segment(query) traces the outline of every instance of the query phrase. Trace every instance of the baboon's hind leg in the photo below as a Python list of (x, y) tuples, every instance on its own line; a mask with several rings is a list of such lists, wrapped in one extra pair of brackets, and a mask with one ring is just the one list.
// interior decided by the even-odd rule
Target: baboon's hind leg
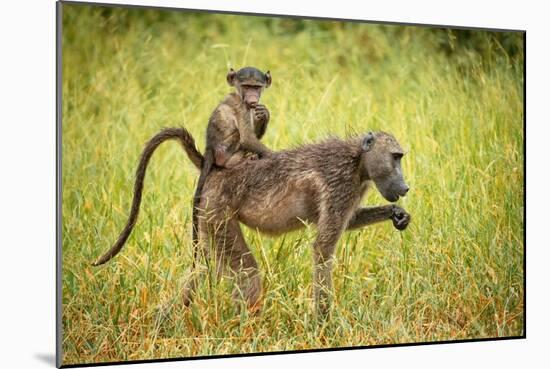
[(225, 273), (234, 279), (235, 285), (233, 293), (233, 298), (237, 307), (244, 301), (251, 312), (257, 313), (260, 308), (260, 300), (262, 291), (261, 278), (256, 260), (247, 245), (237, 220), (233, 218), (215, 221), (211, 217), (208, 222), (204, 221), (200, 222), (201, 236), (200, 257), (208, 264), (205, 268), (197, 260), (196, 265), (184, 287), (183, 295), (183, 302), (187, 306), (191, 303), (199, 282), (207, 276), (210, 265), (216, 268), (215, 274), (218, 279)]
[(216, 246), (221, 252), (221, 258), (223, 263), (229, 267), (229, 271), (235, 282), (235, 287), (233, 293), (233, 297), (237, 306), (244, 300), (250, 312), (258, 313), (261, 307), (261, 296), (262, 292), (261, 277), (256, 260), (250, 250), (246, 243), (238, 221), (235, 219), (231, 219), (226, 223), (225, 227), (216, 234)]
[(188, 307), (192, 302), (194, 298), (198, 284), (199, 284), (200, 280), (204, 279), (206, 273), (200, 265), (197, 265), (191, 272), (190, 276), (188, 278), (183, 287), (183, 304)]
[(208, 263), (210, 256), (209, 248), (206, 230), (206, 223), (202, 217), (199, 217), (198, 224), (198, 228), (199, 238), (198, 243), (193, 246), (198, 249), (193, 250), (194, 258), (193, 266), (190, 274), (183, 287), (183, 302), (185, 306), (189, 306), (193, 300), (197, 287), (201, 280), (206, 279), (208, 272)]
[(188, 307), (193, 301), (199, 282), (205, 278), (207, 274), (206, 269), (196, 261), (195, 265), (183, 286), (183, 304)]

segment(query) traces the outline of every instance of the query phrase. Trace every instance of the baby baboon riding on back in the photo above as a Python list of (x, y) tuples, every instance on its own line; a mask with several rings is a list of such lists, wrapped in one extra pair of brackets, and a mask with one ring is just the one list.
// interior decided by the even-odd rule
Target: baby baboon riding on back
[(226, 77), (228, 84), (237, 90), (229, 94), (216, 108), (211, 115), (207, 127), (205, 154), (195, 194), (193, 200), (193, 243), (198, 242), (197, 229), (197, 209), (205, 181), (214, 166), (229, 168), (234, 166), (246, 158), (260, 158), (269, 154), (270, 150), (264, 145), (260, 141), (266, 130), (270, 115), (266, 107), (260, 104), (260, 98), (264, 88), (271, 86), (272, 78), (269, 71), (264, 73), (253, 67), (246, 67), (236, 71), (231, 68)]

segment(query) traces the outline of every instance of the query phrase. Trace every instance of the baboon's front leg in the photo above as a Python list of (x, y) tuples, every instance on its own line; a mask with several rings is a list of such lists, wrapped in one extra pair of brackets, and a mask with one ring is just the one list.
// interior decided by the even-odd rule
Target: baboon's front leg
[(351, 230), (372, 224), (387, 220), (392, 220), (395, 228), (399, 230), (404, 230), (409, 224), (411, 217), (404, 209), (396, 205), (385, 205), (376, 207), (362, 208), (358, 209), (351, 218), (348, 223), (347, 230)]
[(317, 314), (321, 317), (326, 317), (330, 310), (332, 295), (332, 273), (334, 253), (337, 242), (343, 230), (343, 225), (331, 218), (332, 223), (324, 222), (318, 224), (318, 234), (313, 246), (314, 268), (313, 288), (315, 305)]

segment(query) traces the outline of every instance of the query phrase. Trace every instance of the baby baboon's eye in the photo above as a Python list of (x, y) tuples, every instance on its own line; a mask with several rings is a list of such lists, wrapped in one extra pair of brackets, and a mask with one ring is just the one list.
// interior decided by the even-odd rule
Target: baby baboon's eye
[(392, 155), (395, 161), (396, 160), (400, 160), (403, 156), (403, 154), (401, 153), (393, 153)]

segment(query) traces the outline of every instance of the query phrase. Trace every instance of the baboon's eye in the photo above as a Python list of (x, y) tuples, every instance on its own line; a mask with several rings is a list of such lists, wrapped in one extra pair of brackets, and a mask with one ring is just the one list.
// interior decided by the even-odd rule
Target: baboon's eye
[(392, 155), (395, 161), (396, 160), (400, 160), (403, 156), (403, 154), (401, 153), (393, 153)]

